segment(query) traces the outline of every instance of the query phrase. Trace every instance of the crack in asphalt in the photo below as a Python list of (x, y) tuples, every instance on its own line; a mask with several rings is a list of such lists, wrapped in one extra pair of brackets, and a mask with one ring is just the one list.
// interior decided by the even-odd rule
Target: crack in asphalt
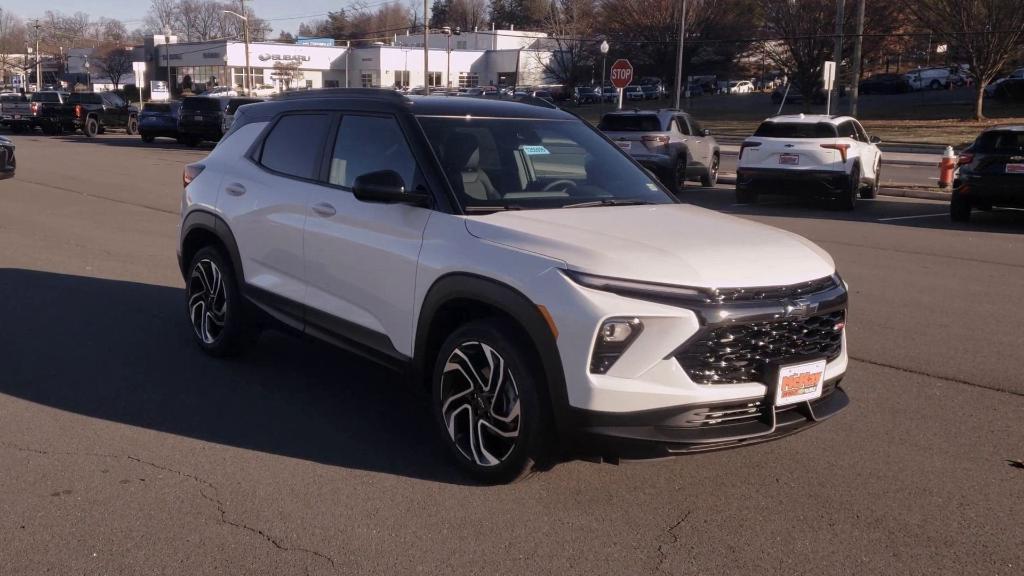
[(666, 546), (671, 546), (676, 544), (679, 542), (679, 538), (674, 531), (684, 523), (691, 516), (693, 511), (689, 510), (678, 520), (664, 532), (672, 538), (672, 541), (667, 544), (662, 543), (658, 545), (657, 552), (659, 559), (657, 565), (657, 572), (669, 574), (670, 573), (663, 568), (664, 563), (667, 559), (667, 555), (665, 551)]
[[(219, 492), (218, 488), (212, 482), (193, 474), (165, 466), (130, 455), (124, 455), (100, 453), (85, 453), (61, 451), (50, 451), (17, 445), (6, 442), (0, 442), (0, 447), (16, 451), (48, 456), (83, 456), (123, 460), (146, 466), (176, 475), (200, 485), (199, 493), (202, 498), (215, 506), (219, 515), (219, 523), (257, 535), (272, 545), (275, 549), (285, 552), (295, 552), (304, 553), (319, 558), (328, 562), (333, 570), (337, 569), (336, 561), (332, 557), (317, 551), (305, 548), (285, 545), (273, 536), (262, 530), (243, 523), (235, 522), (229, 519), (227, 510), (223, 502), (219, 498), (210, 496), (203, 487), (215, 493)], [(308, 566), (305, 571), (308, 575)]]
[(170, 210), (145, 204), (127, 201), (102, 195), (94, 194), (56, 185), (23, 178), (19, 178), (19, 181), (51, 189), (70, 193), (87, 198), (104, 200), (124, 205), (136, 207), (176, 216), (180, 215), (179, 210)]
[(850, 356), (851, 360), (871, 365), (896, 370), (905, 373), (933, 378), (956, 384), (1007, 394), (1019, 397), (1024, 397), (1024, 392), (1017, 391), (1007, 388), (977, 383), (954, 377), (940, 375), (936, 374), (895, 365), (866, 359), (858, 357)]

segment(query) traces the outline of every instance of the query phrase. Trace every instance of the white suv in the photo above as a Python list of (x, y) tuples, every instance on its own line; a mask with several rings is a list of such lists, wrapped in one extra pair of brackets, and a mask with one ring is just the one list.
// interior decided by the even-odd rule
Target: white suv
[(881, 139), (870, 137), (856, 119), (847, 116), (799, 115), (778, 116), (765, 120), (754, 133), (741, 144), (737, 168), (736, 191), (738, 203), (755, 203), (759, 193), (820, 195), (829, 198), (836, 208), (853, 209), (858, 195), (863, 198), (875, 198), (879, 187), (881, 171), (881, 152), (878, 147)]
[(826, 252), (801, 237), (760, 224), (680, 203), (626, 154), (586, 123), (553, 107), (474, 98), (406, 97), (388, 90), (321, 90), (239, 108), (232, 130), (203, 161), (185, 168), (179, 260), (187, 287), (187, 310), (198, 346), (214, 356), (236, 352), (258, 328), (281, 323), (401, 371), (426, 392), (439, 434), (460, 467), (484, 482), (518, 479), (536, 464), (577, 450), (604, 457), (664, 455), (728, 447), (778, 438), (830, 417), (849, 403), (839, 384), (847, 367), (845, 330), (847, 289)]

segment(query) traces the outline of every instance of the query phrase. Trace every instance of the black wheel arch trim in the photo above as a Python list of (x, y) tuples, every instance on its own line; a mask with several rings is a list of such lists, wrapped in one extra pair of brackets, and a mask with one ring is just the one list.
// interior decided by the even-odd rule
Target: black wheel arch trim
[(183, 278), (187, 280), (188, 276), (188, 262), (184, 260), (183, 250), (185, 241), (194, 230), (202, 230), (211, 233), (218, 238), (228, 252), (227, 256), (231, 259), (233, 269), (235, 273), (235, 277), (240, 284), (244, 284), (245, 278), (237, 243), (227, 223), (214, 213), (204, 210), (193, 210), (185, 219), (182, 224), (179, 245), (179, 265)]
[(536, 304), (517, 289), (494, 279), (469, 273), (457, 272), (447, 274), (437, 279), (429, 289), (420, 307), (414, 344), (414, 356), (413, 377), (419, 382), (425, 382), (430, 374), (430, 364), (434, 359), (428, 357), (428, 338), (431, 332), (431, 326), (443, 306), (451, 301), (463, 299), (473, 300), (505, 312), (523, 329), (531, 340), (547, 384), (545, 390), (554, 419), (554, 424), (561, 447), (566, 450), (573, 441), (576, 431), (571, 422), (565, 375), (555, 336)]

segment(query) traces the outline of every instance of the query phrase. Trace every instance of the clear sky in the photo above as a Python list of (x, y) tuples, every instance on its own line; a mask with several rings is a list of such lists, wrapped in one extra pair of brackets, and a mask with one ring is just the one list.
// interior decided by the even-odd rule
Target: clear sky
[[(150, 5), (149, 0), (45, 0), (3, 0), (0, 4), (4, 9), (12, 12), (26, 20), (42, 16), (47, 9), (67, 13), (84, 12), (96, 19), (104, 16), (117, 18), (123, 21), (128, 29), (133, 29), (141, 25)], [(283, 30), (294, 32), (302, 21), (314, 19), (319, 15), (352, 3), (352, 0), (247, 0), (254, 8), (259, 17), (270, 20), (275, 32)]]

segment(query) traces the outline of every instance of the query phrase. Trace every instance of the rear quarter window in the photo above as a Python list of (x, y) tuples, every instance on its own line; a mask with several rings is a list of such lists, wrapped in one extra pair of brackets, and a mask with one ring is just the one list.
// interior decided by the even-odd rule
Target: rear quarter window
[(614, 132), (657, 132), (662, 131), (661, 121), (657, 116), (651, 115), (606, 115), (602, 119), (599, 125), (599, 130)]
[(324, 113), (287, 114), (279, 119), (265, 138), (260, 156), (260, 164), (266, 168), (284, 175), (307, 179), (314, 179), (318, 176), (322, 152), (329, 123), (329, 116)]
[(57, 103), (61, 101), (57, 93), (49, 92), (37, 92), (32, 94), (31, 98), (31, 102)]
[(983, 153), (1024, 153), (1024, 132), (1008, 131), (992, 131), (981, 135), (974, 146), (975, 151)]
[(763, 122), (758, 128), (754, 136), (769, 138), (805, 138), (809, 139), (824, 138), (837, 138), (836, 126), (828, 122), (810, 123)]

